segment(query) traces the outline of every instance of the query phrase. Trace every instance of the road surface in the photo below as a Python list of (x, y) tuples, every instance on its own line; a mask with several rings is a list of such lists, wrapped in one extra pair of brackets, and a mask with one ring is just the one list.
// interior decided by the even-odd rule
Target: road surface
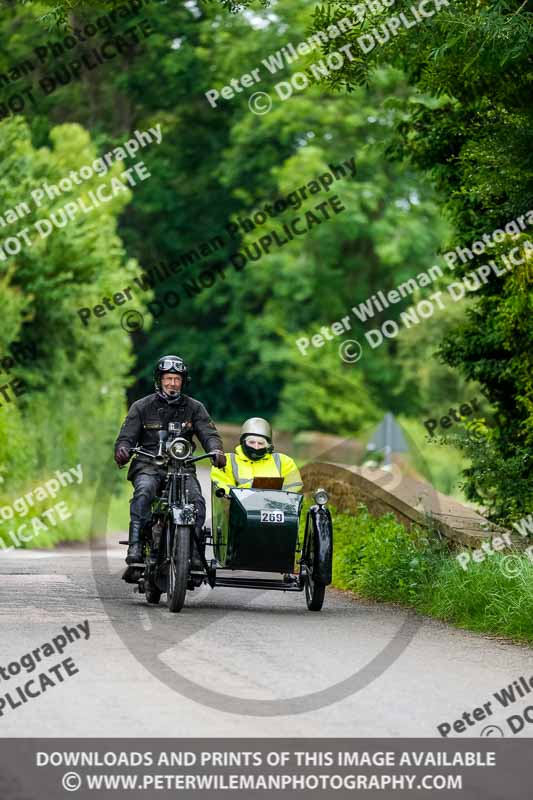
[[(531, 675), (531, 649), (454, 629), (433, 620), (415, 617), (401, 609), (358, 600), (350, 594), (328, 589), (322, 613), (308, 613), (302, 594), (204, 587), (188, 594), (186, 609), (176, 615), (168, 613), (164, 600), (155, 608), (121, 580), (125, 548), (117, 543), (124, 535), (112, 534), (95, 549), (86, 544), (61, 547), (54, 551), (18, 551), (0, 554), (1, 665), (5, 666), (60, 634), (62, 627), (89, 622), (90, 637), (69, 642), (61, 658), (71, 657), (79, 671), (14, 709), (5, 706), (0, 721), (3, 736), (98, 736), (233, 737), (246, 736), (437, 737), (437, 726), (460, 718), (462, 714), (492, 700), (491, 714), (467, 727), (461, 736), (494, 735), (494, 724), (511, 737), (505, 718), (527, 706), (527, 695), (507, 710), (500, 707), (492, 695), (513, 681)], [(24, 672), (15, 679), (0, 680), (1, 695), (33, 676)], [(59, 661), (57, 656), (44, 659), (33, 675)], [(532, 735), (533, 726), (527, 723), (520, 735)]]

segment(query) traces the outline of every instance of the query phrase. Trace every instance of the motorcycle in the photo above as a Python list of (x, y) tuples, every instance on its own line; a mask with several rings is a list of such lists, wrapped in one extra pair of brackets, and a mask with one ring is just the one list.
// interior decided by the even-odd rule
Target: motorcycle
[[(205, 558), (206, 529), (200, 537), (196, 531), (196, 506), (188, 500), (188, 483), (190, 474), (187, 470), (191, 465), (204, 459), (213, 458), (213, 452), (192, 458), (194, 445), (180, 435), (181, 427), (179, 423), (170, 423), (167, 431), (159, 431), (159, 446), (157, 454), (150, 453), (141, 447), (134, 447), (131, 452), (138, 456), (151, 459), (157, 465), (167, 470), (161, 491), (152, 504), (152, 518), (143, 531), (145, 565), (129, 565), (122, 577), (128, 583), (137, 584), (139, 593), (145, 594), (148, 604), (158, 604), (162, 593), (166, 593), (169, 611), (173, 613), (180, 612), (184, 605), (187, 589), (192, 589), (207, 580), (214, 586), (214, 571)], [(194, 569), (191, 563), (194, 546), (202, 565), (202, 569)]]
[[(289, 592), (304, 592), (309, 611), (320, 611), (323, 605), (326, 587), (331, 583), (333, 547), (333, 527), (330, 513), (326, 506), (329, 498), (325, 490), (318, 488), (314, 494), (315, 502), (307, 511), (303, 544), (299, 547), (299, 525), (303, 500), (302, 494), (282, 490), (283, 478), (255, 478), (250, 489), (231, 488), (228, 497), (222, 488), (212, 491), (212, 531), (203, 527), (200, 537), (196, 531), (196, 508), (188, 499), (187, 483), (189, 478), (187, 468), (196, 462), (213, 457), (214, 452), (192, 458), (193, 445), (180, 435), (180, 424), (170, 423), (168, 431), (159, 431), (159, 452), (155, 455), (140, 447), (132, 448), (138, 456), (150, 458), (158, 465), (167, 469), (162, 490), (153, 502), (151, 519), (143, 531), (145, 564), (128, 566), (122, 577), (126, 582), (138, 584), (138, 590), (150, 604), (158, 604), (162, 593), (166, 593), (168, 609), (175, 614), (183, 608), (187, 591), (206, 583), (212, 586), (274, 590)], [(211, 544), (215, 558), (206, 561), (205, 546)], [(192, 558), (195, 548), (201, 567)], [(282, 578), (271, 578), (272, 573), (279, 573)]]

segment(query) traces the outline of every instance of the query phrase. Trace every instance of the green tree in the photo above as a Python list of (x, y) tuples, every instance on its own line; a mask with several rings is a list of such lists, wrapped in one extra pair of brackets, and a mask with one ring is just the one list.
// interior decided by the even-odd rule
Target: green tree
[[(357, 57), (334, 76), (338, 86), (352, 87), (386, 63), (400, 67), (419, 94), (406, 103), (393, 99), (388, 103), (403, 114), (393, 153), (428, 171), (443, 201), (443, 208), (455, 229), (447, 248), (466, 247), (526, 214), (533, 206), (531, 154), (532, 105), (530, 52), (533, 33), (531, 2), (460, 0), (412, 29), (401, 29), (384, 47), (377, 46), (367, 56), (362, 53), (357, 38), (385, 23), (386, 18), (401, 11), (408, 12), (409, 3), (401, 0), (377, 15), (368, 15), (345, 36)], [(532, 240), (530, 223), (517, 239), (509, 238), (463, 264), (458, 258), (454, 274), (462, 276), (514, 246), (521, 245), (524, 262), (502, 278), (493, 277), (478, 292), (465, 317), (443, 342), (441, 352), (447, 363), (461, 372), (466, 379), (480, 382), (496, 409), (497, 426), (482, 448), (476, 440), (467, 446), (473, 464), (467, 472), (466, 490), (471, 499), (484, 502), (498, 519), (509, 521), (530, 511), (533, 500), (530, 477), (533, 428), (531, 278), (531, 250), (524, 249)], [(333, 3), (316, 8), (315, 25), (318, 29), (350, 12), (346, 3)]]
[[(112, 443), (124, 404), (124, 388), (134, 361), (129, 336), (110, 319), (94, 320), (87, 328), (81, 324), (76, 309), (94, 305), (120, 281), (125, 282), (137, 270), (134, 261), (128, 260), (117, 232), (117, 216), (132, 196), (128, 190), (59, 228), (55, 228), (43, 239), (35, 229), (35, 223), (59, 211), (74, 196), (67, 192), (45, 208), (36, 207), (29, 193), (42, 183), (56, 184), (71, 171), (93, 162), (97, 152), (88, 133), (76, 124), (64, 125), (51, 130), (52, 148), (33, 148), (27, 124), (20, 118), (0, 122), (1, 193), (5, 211), (26, 202), (31, 212), (3, 232), (13, 236), (26, 228), (29, 243), (17, 254), (0, 261), (0, 301), (5, 312), (0, 341), (2, 353), (7, 355), (10, 344), (16, 340), (34, 348), (37, 354), (12, 368), (11, 377), (25, 381), (27, 392), (0, 408), (0, 442), (3, 476), (2, 490), (8, 503), (18, 489), (48, 478), (50, 472), (83, 463), (86, 490), (89, 495), (92, 481), (112, 465)], [(76, 199), (81, 197), (90, 205), (88, 192), (104, 180), (94, 175), (76, 192)], [(54, 530), (56, 535), (82, 535), (81, 529), (68, 528)], [(120, 175), (123, 167), (117, 162), (104, 181)]]
[[(275, 102), (271, 113), (262, 117), (251, 114), (247, 103), (253, 88), (211, 109), (204, 94), (211, 87), (221, 87), (291, 40), (296, 42), (309, 36), (310, 6), (303, 3), (266, 10), (257, 2), (247, 14), (231, 15), (217, 2), (193, 5), (149, 4), (143, 11), (156, 31), (134, 57), (122, 57), (55, 91), (28, 118), (35, 145), (48, 145), (52, 124), (76, 121), (89, 129), (100, 153), (121, 142), (135, 129), (162, 123), (163, 143), (142, 155), (154, 177), (139, 187), (119, 218), (118, 230), (127, 251), (146, 269), (163, 260), (173, 263), (211, 236), (224, 233), (225, 247), (211, 259), (187, 266), (181, 274), (154, 289), (159, 299), (170, 289), (181, 292), (180, 306), (156, 318), (150, 332), (133, 337), (138, 359), (132, 397), (151, 390), (150, 373), (157, 355), (174, 350), (190, 359), (193, 371), (192, 393), (201, 396), (216, 417), (237, 421), (250, 412), (276, 416), (279, 423), (294, 429), (315, 428), (352, 434), (374, 421), (381, 410), (416, 414), (416, 368), (411, 363), (408, 377), (394, 340), (373, 351), (368, 348), (357, 365), (345, 365), (338, 355), (339, 338), (303, 357), (294, 342), (349, 314), (351, 321), (349, 336), (363, 341), (367, 327), (377, 327), (387, 318), (396, 319), (409, 300), (377, 314), (365, 327), (349, 310), (380, 290), (385, 292), (434, 264), (434, 253), (448, 232), (431, 191), (416, 168), (385, 157), (395, 125), (414, 96), (400, 70), (385, 67), (375, 73), (372, 88), (360, 87), (347, 96), (328, 86), (315, 86), (283, 103), (276, 99), (274, 84), (302, 67), (299, 62), (275, 75), (266, 75), (258, 87), (271, 93)], [(227, 262), (231, 251), (253, 249), (254, 242), (315, 205), (312, 199), (230, 242), (225, 225), (292, 191), (354, 155), (358, 174), (316, 197), (317, 203), (336, 193), (347, 210), (298, 239), (238, 271)], [(0, 25), (0, 40), (8, 42), (16, 36), (22, 56), (24, 43), (37, 44), (42, 36), (42, 5), (29, 4), (21, 16), (13, 4)], [(196, 297), (188, 297), (185, 286), (216, 259), (226, 265), (225, 277)], [(69, 3), (64, 21), (78, 24), (95, 18), (111, 4)], [(108, 292), (120, 290), (132, 278), (126, 271), (107, 284)], [(105, 320), (120, 336), (119, 315)], [(399, 108), (387, 108), (392, 99)]]
[[(445, 232), (430, 192), (421, 186), (416, 171), (387, 162), (384, 153), (394, 122), (382, 105), (388, 97), (406, 98), (410, 92), (398, 71), (382, 70), (371, 92), (360, 88), (353, 97), (342, 97), (320, 86), (285, 103), (276, 102), (271, 113), (261, 118), (249, 112), (247, 92), (213, 110), (203, 96), (209, 87), (221, 87), (286, 43), (288, 29), (295, 40), (306, 36), (310, 13), (305, 5), (265, 12), (258, 3), (248, 15), (228, 15), (216, 2), (196, 9), (150, 4), (145, 11), (157, 32), (137, 58), (123, 64), (126, 74), (106, 65), (49, 96), (43, 109), (54, 118), (76, 119), (90, 126), (102, 147), (117, 144), (134, 128), (162, 122), (164, 142), (145, 156), (154, 178), (140, 187), (120, 222), (120, 232), (129, 251), (146, 269), (163, 260), (175, 263), (209, 237), (223, 234), (225, 245), (215, 258), (226, 265), (231, 252), (251, 245), (272, 228), (272, 219), (251, 233), (230, 239), (225, 226), (278, 196), (288, 194), (335, 164), (355, 156), (357, 177), (337, 184), (329, 194), (337, 193), (348, 210), (296, 242), (237, 273), (230, 265), (223, 280), (194, 299), (183, 291), (187, 276), (194, 278), (215, 259), (187, 266), (183, 273), (155, 289), (160, 298), (170, 289), (182, 290), (180, 308), (156, 319), (149, 337), (138, 337), (141, 382), (134, 391), (149, 390), (151, 365), (162, 351), (182, 350), (194, 365), (195, 383), (214, 414), (237, 419), (255, 407), (269, 414), (277, 413), (281, 390), (292, 381), (292, 371), (282, 364), (292, 363), (295, 336), (350, 313), (350, 308), (380, 290), (385, 292), (428, 265)], [(407, 405), (396, 391), (402, 366), (395, 359), (395, 343), (388, 344), (364, 361), (362, 386), (396, 412)], [(260, 87), (272, 93), (275, 82), (290, 75), (290, 70), (267, 76)], [(96, 15), (82, 3), (71, 13), (78, 21)], [(47, 133), (43, 114), (31, 123), (37, 137)], [(365, 328), (353, 317), (354, 337), (362, 336)], [(298, 208), (283, 214), (282, 223), (302, 212)], [(376, 326), (389, 314), (376, 314)], [(84, 93), (91, 103), (79, 104)]]

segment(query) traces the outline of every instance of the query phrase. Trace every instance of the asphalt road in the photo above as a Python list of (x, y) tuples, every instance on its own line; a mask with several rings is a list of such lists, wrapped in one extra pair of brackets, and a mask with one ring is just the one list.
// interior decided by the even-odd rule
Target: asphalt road
[[(35, 672), (0, 680), (0, 697), (65, 658), (72, 658), (78, 670), (44, 691), (13, 710), (7, 702), (0, 718), (1, 736), (176, 736), (263, 736), (430, 737), (438, 735), (437, 727), (491, 701), (491, 714), (465, 727), (460, 736), (495, 735), (494, 724), (508, 737), (513, 736), (505, 719), (528, 706), (528, 694), (505, 710), (492, 695), (521, 676), (531, 677), (531, 649), (453, 629), (436, 621), (414, 617), (401, 609), (363, 602), (346, 593), (328, 590), (322, 613), (308, 613), (302, 594), (204, 587), (188, 594), (186, 608), (178, 615), (168, 613), (164, 600), (155, 608), (121, 580), (125, 552), (116, 533), (94, 547), (75, 545), (51, 551), (18, 551), (0, 554), (0, 666), (5, 666), (60, 634), (62, 627), (89, 622), (90, 637), (68, 643), (62, 656), (44, 657)], [(526, 724), (520, 735), (532, 736), (533, 725)]]

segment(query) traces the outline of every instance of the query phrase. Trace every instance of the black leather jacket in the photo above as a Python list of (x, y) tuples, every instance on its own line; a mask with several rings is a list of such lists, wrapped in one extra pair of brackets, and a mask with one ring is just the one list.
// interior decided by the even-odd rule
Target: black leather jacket
[[(159, 445), (159, 430), (168, 428), (168, 422), (179, 422), (182, 426), (181, 435), (191, 441), (195, 434), (206, 452), (214, 450), (224, 451), (223, 442), (204, 405), (196, 399), (182, 394), (177, 402), (169, 403), (156, 392), (134, 402), (130, 408), (115, 443), (115, 451), (120, 445), (130, 448), (140, 446), (152, 453), (157, 453)], [(144, 460), (140, 457), (135, 457), (131, 464), (127, 475), (130, 480), (140, 472), (156, 473), (162, 471), (148, 459)], [(195, 472), (193, 465), (190, 472)]]

